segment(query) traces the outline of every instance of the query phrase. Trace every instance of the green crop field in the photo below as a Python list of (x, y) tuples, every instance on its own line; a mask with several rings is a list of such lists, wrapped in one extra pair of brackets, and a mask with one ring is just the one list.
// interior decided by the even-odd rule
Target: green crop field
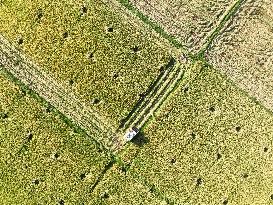
[(179, 1), (147, 0), (56, 0), (0, 0), (0, 204), (7, 205), (55, 205), (243, 205), (273, 205), (273, 163), (272, 62), (272, 22), (273, 3), (269, 0), (205, 0)]
[(1, 139), (0, 142), (0, 195), (1, 203), (6, 204), (56, 204), (61, 201), (77, 204), (81, 203), (87, 200), (86, 194), (93, 185), (104, 168), (110, 160), (109, 154), (100, 148), (94, 141), (84, 134), (75, 132), (73, 129), (63, 122), (59, 115), (45, 106), (27, 92), (14, 83), (7, 79), (7, 75), (1, 69), (0, 74), (0, 89), (1, 103), (0, 109), (1, 113), (0, 126)]
[(113, 205), (120, 204), (118, 205), (139, 204), (160, 205), (164, 205), (167, 203), (158, 199), (150, 192), (148, 187), (143, 185), (138, 182), (129, 174), (128, 174), (118, 167), (114, 167), (106, 173), (105, 177), (95, 189), (92, 195), (94, 199), (89, 204), (95, 205), (99, 204), (104, 205)]
[(89, 107), (99, 112), (102, 116), (107, 117), (113, 126), (117, 127), (122, 119), (128, 114), (135, 102), (139, 99), (139, 95), (146, 90), (160, 72), (160, 67), (168, 63), (170, 56), (169, 49), (165, 42), (153, 32), (149, 30), (142, 24), (129, 15), (118, 10), (118, 7), (114, 5), (107, 5), (100, 1), (93, 1), (86, 3), (83, 1), (75, 3), (74, 1), (48, 1), (5, 1), (0, 4), (0, 14), (1, 18), (0, 31), (3, 35), (19, 47), (19, 49), (50, 74), (53, 74), (60, 84), (70, 89), (81, 97)]
[(272, 201), (270, 197), (273, 192), (272, 185), (272, 157), (273, 117), (264, 109), (256, 104), (217, 72), (210, 68), (205, 68), (198, 77), (187, 89), (181, 84), (163, 106), (159, 113), (155, 115), (153, 123), (145, 128), (144, 132), (150, 140), (143, 148), (133, 161), (130, 169), (131, 173), (142, 180), (143, 178), (160, 191), (165, 194), (177, 204), (222, 204), (227, 201), (231, 204), (268, 204)]

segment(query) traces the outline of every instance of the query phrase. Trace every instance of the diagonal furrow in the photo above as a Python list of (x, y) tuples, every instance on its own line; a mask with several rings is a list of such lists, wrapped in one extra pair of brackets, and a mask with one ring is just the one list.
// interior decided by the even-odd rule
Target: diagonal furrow
[(154, 91), (155, 93), (148, 98), (142, 108), (137, 112), (135, 116), (130, 122), (130, 128), (125, 131), (128, 133), (132, 127), (142, 128), (150, 118), (150, 117), (154, 115), (160, 107), (167, 99), (170, 94), (174, 91), (178, 84), (184, 84), (181, 86), (188, 87), (191, 82), (195, 80), (197, 76), (201, 73), (202, 69), (206, 64), (202, 61), (198, 60), (188, 64), (181, 65), (180, 63), (176, 63), (173, 67), (174, 67), (170, 72), (165, 80), (161, 82), (159, 87)]
[[(32, 89), (61, 112), (72, 119), (76, 124), (85, 129), (87, 133), (102, 144), (108, 149), (115, 152), (123, 146), (122, 139), (113, 130), (110, 125), (109, 125), (94, 111), (89, 108), (85, 107), (85, 104), (78, 99), (73, 93), (66, 90), (61, 86), (50, 76), (41, 71), (40, 69), (21, 54), (7, 41), (0, 34), (0, 62), (4, 67), (7, 70), (14, 75), (14, 76)], [(96, 133), (93, 133), (95, 129)]]
[(198, 55), (200, 55), (202, 56), (210, 46), (214, 39), (220, 34), (221, 30), (226, 24), (235, 14), (246, 1), (247, 0), (236, 0), (232, 6), (228, 9), (219, 21), (216, 26), (214, 30), (211, 31), (210, 35), (206, 38), (204, 43), (200, 50)]
[(173, 71), (175, 63), (175, 59), (173, 57), (168, 64), (166, 66), (166, 70), (160, 74), (155, 82), (151, 84), (147, 90), (145, 92), (144, 96), (141, 97), (141, 98), (136, 104), (135, 108), (131, 111), (126, 119), (126, 123), (121, 127), (124, 129), (128, 129), (131, 125), (133, 122), (144, 109), (146, 109), (152, 98), (158, 94), (158, 92), (164, 83), (165, 82), (166, 82)]
[(132, 125), (136, 127), (140, 127), (141, 128), (149, 118), (149, 117), (153, 115), (154, 111), (159, 107), (164, 100), (167, 95), (172, 91), (172, 89), (178, 80), (183, 76), (184, 71), (185, 70), (181, 69), (180, 64), (176, 64), (174, 67), (174, 70), (171, 72), (169, 77), (163, 82), (161, 86), (158, 90), (156, 94), (150, 99), (148, 104), (145, 107), (139, 114), (136, 119), (132, 122)]

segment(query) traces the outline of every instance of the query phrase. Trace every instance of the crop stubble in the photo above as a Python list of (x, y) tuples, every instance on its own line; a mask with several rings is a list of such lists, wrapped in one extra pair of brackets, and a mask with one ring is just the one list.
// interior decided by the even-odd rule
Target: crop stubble
[(184, 1), (178, 0), (172, 1), (154, 0), (150, 1), (146, 0), (131, 0), (132, 4), (151, 19), (161, 25), (165, 31), (176, 37), (186, 48), (195, 53), (199, 50), (213, 31), (219, 24), (222, 18), (226, 15), (229, 10), (237, 1), (227, 0), (218, 1), (214, 0), (210, 0), (204, 1), (200, 0), (188, 1)]
[(247, 1), (240, 9), (230, 21), (228, 21), (225, 27), (221, 30), (220, 34), (212, 43), (206, 54), (208, 61), (217, 69), (226, 74), (228, 78), (232, 79), (240, 88), (248, 92), (251, 97), (255, 98), (268, 108), (273, 110), (273, 104), (272, 100), (273, 96), (272, 76), (273, 70), (273, 49), (272, 51), (273, 41), (272, 23), (273, 17), (273, 5), (272, 1), (266, 0), (261, 0), (257, 1)]

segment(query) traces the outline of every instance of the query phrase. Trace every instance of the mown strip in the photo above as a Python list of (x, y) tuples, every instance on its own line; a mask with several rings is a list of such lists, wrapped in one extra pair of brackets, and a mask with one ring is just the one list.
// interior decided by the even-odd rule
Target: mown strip
[(238, 0), (229, 10), (226, 15), (222, 18), (221, 19), (219, 23), (216, 27), (212, 32), (211, 34), (207, 39), (198, 53), (197, 56), (203, 57), (205, 53), (208, 49), (212, 43), (214, 39), (218, 36), (223, 28), (226, 24), (235, 14), (245, 2), (247, 0)]
[(119, 147), (121, 143), (112, 131), (110, 126), (106, 124), (95, 115), (94, 116), (95, 112), (91, 110), (84, 107), (84, 103), (79, 100), (79, 99), (70, 92), (66, 91), (63, 87), (60, 86), (47, 74), (42, 73), (41, 69), (31, 63), (24, 57), (14, 48), (0, 35), (1, 57), (1, 62), (5, 67), (9, 71), (24, 83), (40, 95), (47, 101), (67, 116), (71, 118), (74, 122), (82, 127), (87, 131), (90, 136), (95, 134), (90, 132), (97, 129), (97, 135), (93, 137), (102, 143), (106, 147), (112, 151), (115, 151), (117, 147)]
[(166, 66), (162, 66), (161, 68), (162, 70), (160, 74), (154, 82), (150, 85), (146, 91), (142, 93), (139, 100), (135, 105), (134, 107), (128, 115), (124, 120), (124, 121), (120, 126), (120, 128), (127, 129), (131, 126), (132, 127), (133, 122), (147, 106), (148, 104), (155, 95), (157, 95), (158, 90), (162, 87), (162, 86), (170, 77), (171, 71), (172, 73), (176, 63), (176, 61), (173, 57)]

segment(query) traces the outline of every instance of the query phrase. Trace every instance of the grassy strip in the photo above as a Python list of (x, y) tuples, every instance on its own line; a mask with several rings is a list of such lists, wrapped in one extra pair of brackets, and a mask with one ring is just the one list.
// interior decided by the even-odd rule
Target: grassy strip
[(130, 0), (116, 0), (120, 3), (135, 15), (139, 18), (145, 23), (158, 33), (164, 38), (168, 40), (174, 47), (179, 48), (183, 48), (185, 51), (185, 46), (181, 43), (173, 36), (169, 34), (160, 26), (156, 23), (152, 21), (149, 17), (145, 15), (141, 12), (128, 1)]
[(226, 24), (228, 20), (230, 20), (239, 9), (241, 6), (246, 0), (238, 0), (231, 8), (228, 12), (227, 15), (225, 15), (219, 24), (214, 30), (210, 36), (209, 36), (207, 41), (206, 41), (201, 49), (198, 53), (197, 56), (202, 57), (204, 56), (204, 54), (208, 49), (211, 45), (213, 41), (219, 34)]

